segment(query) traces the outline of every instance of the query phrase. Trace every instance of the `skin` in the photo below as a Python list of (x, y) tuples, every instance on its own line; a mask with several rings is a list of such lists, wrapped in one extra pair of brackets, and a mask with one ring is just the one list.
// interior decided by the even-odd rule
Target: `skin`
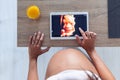
[[(56, 53), (51, 59), (48, 65), (47, 71), (46, 74), (46, 79), (51, 76), (56, 74), (62, 71), (67, 70), (73, 69), (76, 70), (89, 70), (96, 74), (100, 76), (102, 80), (115, 80), (115, 79), (112, 73), (111, 72), (100, 58), (97, 53), (95, 49), (95, 43), (96, 37), (96, 33), (92, 32), (85, 32), (81, 29), (79, 29), (83, 37), (82, 41), (78, 35), (76, 35), (76, 42), (84, 49), (85, 49), (92, 61), (92, 63), (87, 59), (85, 55), (84, 55), (78, 50), (74, 49), (70, 49), (62, 50)], [(32, 36), (30, 37), (29, 44), (29, 61), (30, 61), (29, 65), (28, 80), (38, 80), (37, 65), (37, 60), (38, 56), (48, 51), (49, 49), (49, 47), (43, 50), (41, 48), (43, 40), (44, 34), (40, 32), (39, 32), (37, 33), (36, 33)]]
[(62, 50), (56, 53), (51, 59), (48, 65), (48, 67), (46, 75), (46, 79), (51, 76), (59, 73), (60, 72), (67, 70), (88, 70), (93, 72), (97, 74), (98, 74), (98, 73), (93, 65), (92, 63), (91, 65), (91, 63), (86, 57), (83, 53), (82, 55), (82, 51), (81, 53), (80, 51), (75, 49), (70, 48), (68, 49)]
[(38, 80), (37, 66), (37, 60), (38, 56), (48, 51), (50, 47), (46, 47), (48, 48), (42, 50), (41, 48), (44, 36), (44, 34), (40, 32), (36, 32), (38, 33), (34, 33), (34, 35), (30, 36), (29, 41), (29, 48), (28, 46), (29, 54), (29, 69), (28, 76), (28, 80)]
[(80, 31), (83, 37), (83, 40), (80, 39), (79, 36), (76, 36), (76, 39), (78, 43), (81, 47), (85, 49), (91, 59), (93, 64), (94, 64), (94, 66), (99, 74), (99, 76), (100, 76), (102, 80), (115, 80), (115, 78), (111, 72), (104, 63), (99, 56), (96, 51), (95, 48), (96, 33), (92, 32), (84, 32), (81, 28)]

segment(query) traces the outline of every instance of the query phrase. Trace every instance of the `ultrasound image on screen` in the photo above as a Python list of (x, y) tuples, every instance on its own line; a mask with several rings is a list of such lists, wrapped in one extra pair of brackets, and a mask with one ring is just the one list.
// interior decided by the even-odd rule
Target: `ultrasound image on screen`
[(75, 37), (76, 34), (80, 36), (81, 36), (80, 31), (79, 33), (79, 28), (81, 28), (85, 31), (87, 31), (88, 24), (87, 23), (87, 14), (66, 14), (62, 15), (60, 14), (58, 15), (51, 15), (51, 29), (52, 33), (51, 37), (56, 37), (54, 38), (61, 37), (59, 38), (71, 37)]

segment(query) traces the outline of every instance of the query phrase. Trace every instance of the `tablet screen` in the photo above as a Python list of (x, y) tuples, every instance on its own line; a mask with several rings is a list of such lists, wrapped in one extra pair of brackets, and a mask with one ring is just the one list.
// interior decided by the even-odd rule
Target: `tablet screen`
[(88, 12), (51, 12), (50, 15), (50, 38), (53, 39), (59, 39), (57, 40), (62, 39), (75, 39), (75, 35), (77, 34), (78, 35), (82, 38), (82, 37), (79, 31), (79, 28), (81, 28), (85, 31), (88, 31)]

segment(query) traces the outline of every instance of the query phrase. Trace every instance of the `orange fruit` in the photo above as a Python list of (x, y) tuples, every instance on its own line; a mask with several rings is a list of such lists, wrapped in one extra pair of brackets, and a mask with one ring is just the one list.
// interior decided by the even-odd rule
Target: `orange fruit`
[(38, 19), (40, 16), (40, 10), (38, 6), (34, 5), (28, 7), (26, 12), (28, 17), (28, 18), (33, 19)]

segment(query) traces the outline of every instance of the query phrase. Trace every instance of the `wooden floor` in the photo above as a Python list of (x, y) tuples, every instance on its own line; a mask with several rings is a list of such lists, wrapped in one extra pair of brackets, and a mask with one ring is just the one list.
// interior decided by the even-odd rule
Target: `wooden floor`
[[(50, 40), (50, 32), (49, 28), (50, 24), (50, 20), (49, 18), (50, 12), (80, 12), (85, 11), (89, 13), (89, 30), (97, 33), (97, 37), (96, 46), (100, 47), (113, 46), (120, 46), (120, 39), (109, 39), (108, 36), (108, 23), (107, 4), (107, 0), (87, 0), (89, 1), (83, 0), (18, 0), (17, 4), (18, 8), (18, 16), (17, 33), (17, 40), (18, 38), (17, 45), (20, 47), (27, 46), (28, 38), (29, 36), (35, 32), (40, 30), (41, 31), (44, 33), (45, 33), (45, 38), (43, 46), (57, 46), (55, 47), (64, 46), (78, 46), (78, 44), (74, 41), (76, 40), (61, 40), (63, 41), (57, 40)], [(34, 5), (32, 4), (40, 6), (41, 14), (40, 20), (36, 21), (29, 20), (26, 15), (26, 8), (31, 5)]]

